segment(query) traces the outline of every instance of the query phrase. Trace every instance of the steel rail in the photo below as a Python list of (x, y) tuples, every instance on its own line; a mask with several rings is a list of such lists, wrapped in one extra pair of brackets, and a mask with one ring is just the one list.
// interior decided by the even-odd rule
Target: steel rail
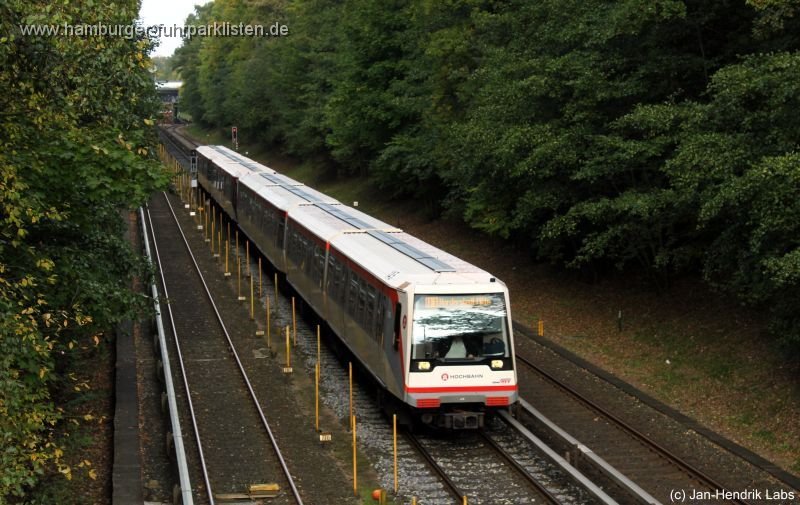
[(532, 475), (512, 456), (484, 431), (479, 431), (482, 438), (491, 446), (524, 478), (547, 500), (552, 504), (557, 505), (561, 503), (547, 488)]
[(560, 439), (566, 444), (578, 450), (582, 455), (593, 463), (602, 473), (615, 482), (639, 502), (649, 505), (662, 505), (659, 501), (595, 453), (587, 446), (583, 444), (562, 429), (550, 420), (526, 401), (520, 398), (520, 405), (524, 411), (546, 427), (553, 434)]
[[(155, 279), (151, 284), (159, 342), (162, 359), (170, 418), (175, 446), (177, 464), (183, 505), (193, 505), (192, 490), (180, 421), (177, 408), (177, 403), (172, 376), (162, 317), (157, 285)], [(145, 249), (148, 260), (153, 265), (153, 261), (144, 210), (140, 206), (139, 211)], [(155, 250), (159, 271), (161, 271), (161, 265), (155, 234), (153, 234), (153, 245)], [(153, 229), (148, 210), (148, 220), (151, 230)], [(166, 298), (166, 285), (164, 285), (165, 294)], [(177, 352), (180, 358), (179, 347)]]
[(617, 505), (617, 502), (604, 491), (558, 454), (543, 441), (537, 437), (515, 419), (507, 411), (499, 411), (498, 415), (521, 434), (535, 445), (538, 449), (544, 453), (577, 483), (606, 505)]
[[(564, 383), (523, 356), (516, 352), (517, 359), (539, 374), (556, 387), (566, 392), (583, 404), (611, 421), (640, 442), (662, 456), (692, 477), (696, 478), (712, 489), (727, 491), (727, 488), (708, 475), (647, 436), (609, 411), (568, 385)], [(751, 502), (739, 499), (730, 501), (740, 505), (751, 505)]]
[(409, 442), (414, 448), (426, 461), (436, 474), (437, 473), (451, 493), (458, 501), (458, 503), (462, 503), (465, 495), (463, 491), (453, 482), (441, 466), (436, 461), (427, 449), (422, 444), (414, 434), (406, 430), (404, 434)]
[(272, 431), (261, 407), (252, 385), (249, 380), (246, 372), (223, 320), (194, 255), (177, 217), (166, 193), (163, 194), (183, 240), (185, 246), (193, 264), (219, 322), (246, 386), (253, 401), (263, 425), (267, 432), (274, 450), (297, 503), (303, 505), (303, 502), (290, 471), (285, 461)]
[[(172, 313), (171, 304), (167, 303), (167, 309), (175, 342), (177, 358), (179, 363), (191, 419), (196, 441), (200, 463), (210, 505), (215, 504), (211, 487), (198, 426), (182, 352), (179, 338)], [(153, 234), (153, 242), (159, 273), (164, 291), (165, 299), (169, 299), (168, 290), (154, 229), (149, 208), (147, 208), (147, 219)], [(170, 367), (166, 352), (166, 343), (161, 340), (165, 380), (172, 381)], [(170, 406), (171, 413), (173, 408), (177, 409), (173, 392), (173, 397)], [(141, 218), (144, 219), (144, 213)]]
[(188, 163), (190, 154), (187, 152), (177, 139), (182, 139), (187, 144), (193, 145), (197, 148), (198, 144), (188, 138), (178, 133), (177, 127), (170, 128), (162, 127), (160, 131), (162, 135), (159, 136), (167, 140), (172, 149), (168, 149), (176, 160), (179, 160), (183, 166), (184, 162)]

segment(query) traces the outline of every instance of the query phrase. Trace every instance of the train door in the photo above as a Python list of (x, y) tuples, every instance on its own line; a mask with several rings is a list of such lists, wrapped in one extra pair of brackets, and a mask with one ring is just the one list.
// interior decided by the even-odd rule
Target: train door
[(398, 398), (402, 399), (404, 395), (404, 385), (405, 361), (403, 345), (404, 340), (402, 335), (405, 312), (406, 304), (403, 304), (402, 292), (397, 294), (401, 297), (395, 296), (391, 298), (381, 293), (381, 302), (379, 306), (379, 312), (381, 316), (383, 336), (382, 343), (382, 348), (384, 356), (384, 379), (387, 387), (392, 394)]

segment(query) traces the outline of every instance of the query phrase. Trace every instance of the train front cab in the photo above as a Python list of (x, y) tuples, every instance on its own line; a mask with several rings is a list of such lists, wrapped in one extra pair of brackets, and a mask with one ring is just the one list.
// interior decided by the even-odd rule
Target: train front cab
[(406, 403), (416, 407), (418, 418), (424, 423), (447, 429), (470, 429), (483, 427), (486, 413), (494, 409), (505, 409), (519, 400), (514, 359), (512, 327), (508, 306), (508, 292), (501, 283), (473, 286), (469, 292), (451, 293), (446, 286), (417, 286), (416, 291), (408, 293), (409, 312), (404, 319), (407, 354)]

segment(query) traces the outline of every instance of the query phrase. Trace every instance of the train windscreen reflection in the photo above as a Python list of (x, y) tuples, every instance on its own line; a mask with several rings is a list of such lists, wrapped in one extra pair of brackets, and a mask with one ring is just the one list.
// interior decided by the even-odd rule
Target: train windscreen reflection
[(412, 359), (425, 359), (454, 360), (458, 361), (505, 357), (509, 356), (505, 298), (503, 293), (452, 295), (415, 295), (412, 334), (413, 342)]

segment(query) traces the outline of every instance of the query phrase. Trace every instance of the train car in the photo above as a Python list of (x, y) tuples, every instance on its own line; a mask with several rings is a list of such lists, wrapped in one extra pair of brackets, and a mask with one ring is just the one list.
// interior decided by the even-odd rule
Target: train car
[(243, 163), (238, 154), (223, 146), (201, 146), (196, 149), (197, 155), (197, 178), (199, 183), (230, 216), (235, 218), (237, 198), (238, 180), (246, 175), (261, 173), (275, 174), (275, 171), (255, 162)]
[(289, 213), (288, 237), (297, 236), (297, 241), (287, 237), (287, 257), (297, 256), (300, 267), (287, 277), (303, 297), (315, 300), (315, 309), (388, 394), (389, 404), (401, 403), (410, 407), (415, 417), (425, 423), (444, 428), (477, 428), (483, 426), (485, 413), (493, 408), (506, 408), (518, 400), (507, 288), (488, 273), (388, 225), (367, 222), (354, 215), (354, 208), (339, 207), (334, 216), (341, 221), (338, 231), (329, 217), (319, 218), (303, 209)]
[[(336, 314), (328, 310), (325, 277), (331, 240), (341, 235), (358, 233), (365, 229), (400, 231), (389, 225), (356, 210), (340, 204), (318, 203), (290, 210), (287, 215), (286, 272), (287, 282), (299, 292), (314, 311), (328, 323), (340, 337), (347, 332), (337, 331), (336, 324)], [(342, 331), (347, 327), (339, 326)]]
[(386, 410), (412, 414), (409, 418), (442, 428), (466, 429), (483, 427), (486, 413), (511, 406), (518, 398), (507, 286), (488, 273), (425, 242), (233, 152), (205, 146), (197, 149), (200, 158), (199, 183), (224, 207), (279, 272), (376, 381), (384, 395)]
[(286, 234), (286, 217), (289, 210), (302, 206), (312, 205), (316, 203), (327, 204), (339, 204), (338, 201), (287, 177), (277, 174), (260, 173), (246, 176), (239, 180), (237, 211), (238, 209), (237, 221), (242, 229), (282, 276), (287, 272), (284, 243)]

